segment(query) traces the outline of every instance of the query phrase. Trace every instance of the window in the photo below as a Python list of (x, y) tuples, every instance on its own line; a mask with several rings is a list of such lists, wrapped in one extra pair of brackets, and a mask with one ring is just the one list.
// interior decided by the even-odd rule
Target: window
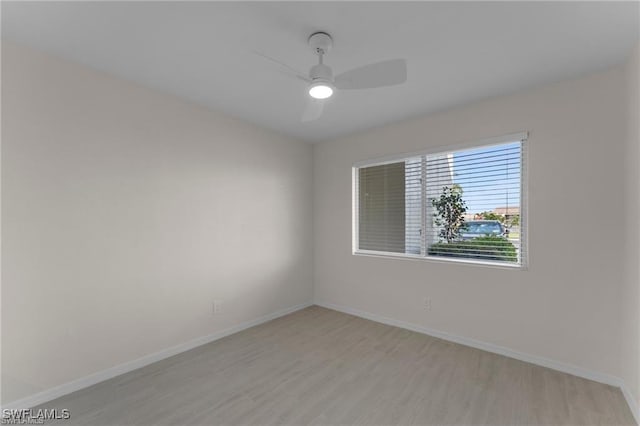
[(524, 152), (526, 133), (496, 139), (458, 150), (407, 155), (390, 160), (365, 162), (354, 166), (354, 253), (402, 256), (497, 264), (509, 266), (523, 266), (526, 258), (524, 192)]

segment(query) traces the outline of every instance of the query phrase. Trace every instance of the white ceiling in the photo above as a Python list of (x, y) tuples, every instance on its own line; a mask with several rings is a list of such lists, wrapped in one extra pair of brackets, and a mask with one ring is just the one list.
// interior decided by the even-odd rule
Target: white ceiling
[[(639, 37), (639, 2), (601, 2), (405, 2), (255, 2), (2, 2), (2, 37), (37, 48), (122, 77), (179, 96), (306, 141), (320, 141), (544, 83), (601, 70), (623, 61)], [(276, 58), (305, 73), (316, 59), (305, 43), (309, 34), (321, 30), (333, 35), (335, 46), (325, 60), (337, 73), (372, 62), (395, 58), (407, 58), (409, 79), (404, 86), (338, 93), (331, 99), (321, 120), (301, 124), (300, 117), (307, 98), (305, 83), (289, 76), (281, 67), (251, 52), (256, 51)]]

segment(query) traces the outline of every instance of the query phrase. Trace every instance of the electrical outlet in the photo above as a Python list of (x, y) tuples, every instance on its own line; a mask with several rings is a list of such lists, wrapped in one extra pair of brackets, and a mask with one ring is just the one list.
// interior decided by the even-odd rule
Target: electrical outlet
[(222, 300), (218, 299), (216, 300), (214, 300), (212, 304), (212, 315), (217, 315), (221, 313), (222, 311), (223, 304)]
[(426, 297), (425, 297), (423, 301), (423, 306), (426, 311), (431, 311), (432, 304), (431, 299), (432, 298)]

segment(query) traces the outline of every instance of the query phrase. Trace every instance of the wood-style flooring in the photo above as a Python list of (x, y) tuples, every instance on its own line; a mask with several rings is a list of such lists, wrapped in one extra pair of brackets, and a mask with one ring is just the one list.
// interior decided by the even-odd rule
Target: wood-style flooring
[(72, 418), (57, 423), (72, 425), (371, 425), (633, 425), (633, 418), (619, 389), (520, 361), (319, 307), (313, 306), (57, 399), (37, 408), (67, 408)]

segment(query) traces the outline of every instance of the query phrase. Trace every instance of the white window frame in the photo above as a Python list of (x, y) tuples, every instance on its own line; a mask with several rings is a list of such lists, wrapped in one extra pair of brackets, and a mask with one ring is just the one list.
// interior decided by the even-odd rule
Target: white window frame
[[(502, 136), (473, 141), (435, 147), (420, 151), (397, 154), (352, 163), (352, 254), (356, 256), (367, 256), (402, 259), (481, 266), (497, 268), (527, 270), (529, 265), (528, 228), (528, 159), (527, 150), (528, 132), (519, 132)], [(402, 161), (412, 157), (441, 154), (468, 149), (490, 147), (516, 141), (521, 142), (521, 163), (520, 174), (521, 178), (520, 199), (520, 262), (513, 264), (503, 262), (473, 259), (466, 259), (428, 255), (426, 249), (424, 255), (386, 252), (382, 251), (362, 250), (358, 249), (359, 239), (359, 193), (358, 170), (363, 167), (378, 166)], [(423, 211), (423, 235), (426, 228), (426, 213)]]

